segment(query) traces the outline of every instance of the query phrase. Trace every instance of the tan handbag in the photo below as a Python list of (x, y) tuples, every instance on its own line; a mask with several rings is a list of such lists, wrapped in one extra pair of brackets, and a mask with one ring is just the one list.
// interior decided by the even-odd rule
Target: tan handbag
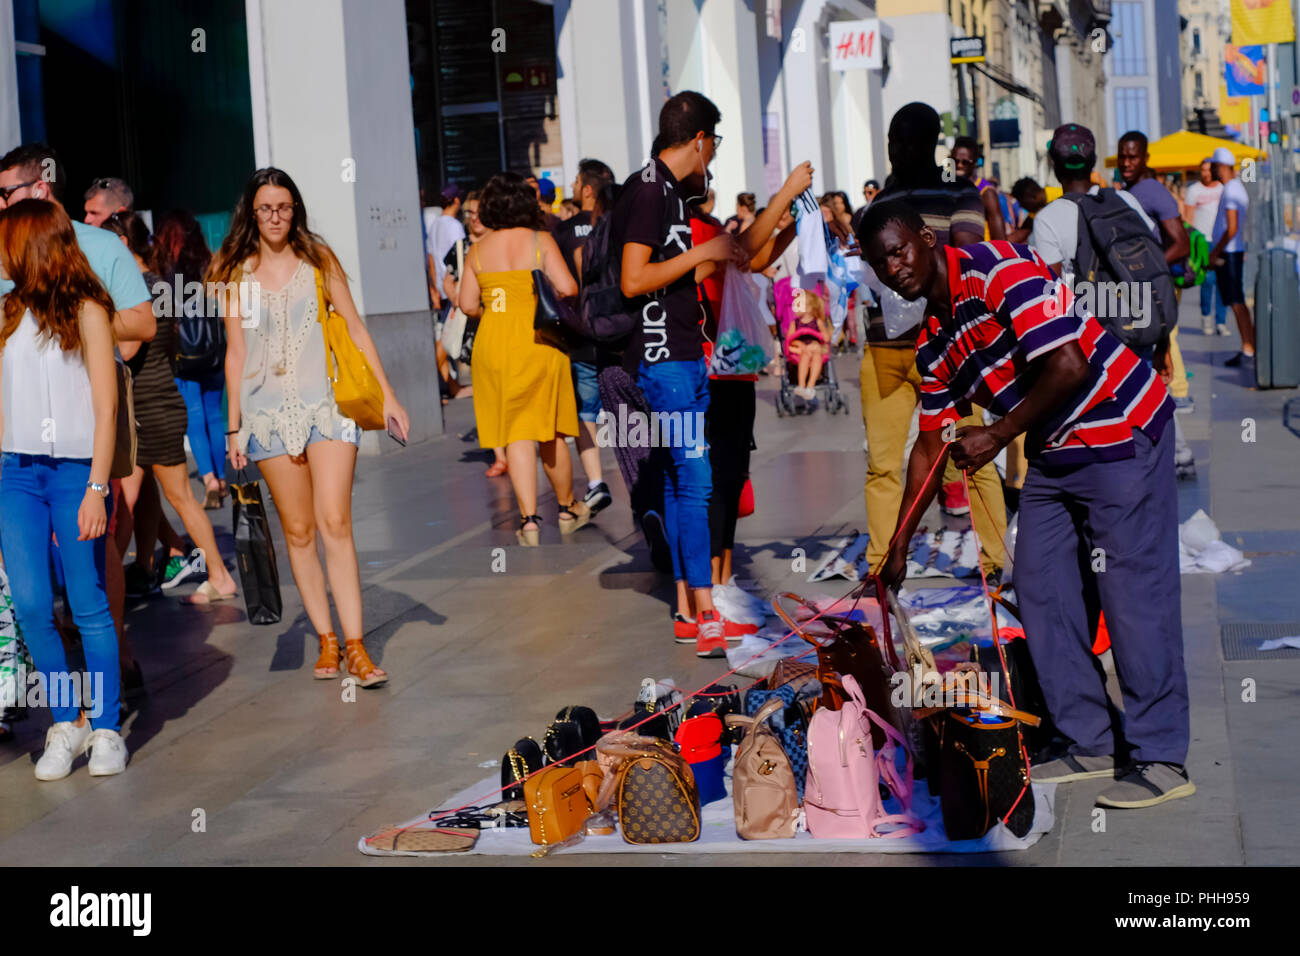
[(130, 476), (133, 472), (136, 464), (138, 439), (133, 400), (133, 383), (130, 369), (122, 362), (115, 362), (118, 394), (115, 448), (109, 479), (120, 479)]
[(542, 845), (561, 843), (580, 831), (591, 810), (584, 787), (582, 772), (578, 768), (554, 765), (525, 780), (524, 787), (530, 833), (534, 843)]
[(784, 708), (784, 700), (773, 698), (763, 705), (755, 716), (728, 715), (726, 722), (728, 727), (745, 729), (736, 753), (733, 770), (733, 800), (737, 832), (745, 840), (791, 838), (795, 836), (799, 807), (796, 782), (791, 764), (778, 739), (766, 722), (771, 716)]

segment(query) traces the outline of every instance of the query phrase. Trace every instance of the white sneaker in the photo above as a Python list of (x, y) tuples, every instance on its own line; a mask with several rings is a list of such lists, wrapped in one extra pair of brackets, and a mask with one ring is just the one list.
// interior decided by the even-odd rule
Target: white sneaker
[(127, 751), (123, 740), (117, 731), (101, 729), (90, 734), (84, 745), (84, 749), (90, 752), (89, 773), (93, 776), (104, 776), (118, 774), (124, 771), (127, 758)]
[(1207, 336), (1211, 336), (1215, 334), (1215, 322), (1212, 316), (1205, 316), (1202, 321), (1202, 333)]
[(51, 781), (62, 779), (70, 773), (75, 759), (84, 749), (85, 744), (92, 732), (89, 721), (79, 727), (71, 722), (57, 722), (52, 725), (47, 733), (45, 749), (35, 768), (35, 775), (38, 780)]

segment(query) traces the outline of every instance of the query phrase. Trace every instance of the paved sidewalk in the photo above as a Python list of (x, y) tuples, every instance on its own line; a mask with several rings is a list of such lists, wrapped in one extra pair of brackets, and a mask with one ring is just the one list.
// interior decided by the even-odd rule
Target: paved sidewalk
[[(0, 748), (0, 862), (92, 864), (273, 864), (428, 865), (428, 861), (367, 859), (354, 850), (358, 836), (431, 807), (496, 770), (482, 768), (522, 734), (539, 735), (560, 706), (584, 702), (606, 716), (628, 709), (643, 676), (672, 677), (682, 686), (696, 687), (723, 669), (670, 640), (670, 587), (655, 573), (633, 528), (611, 454), (605, 459), (617, 503), (592, 526), (563, 541), (554, 524), (554, 498), (543, 498), (543, 547), (530, 551), (514, 546), (514, 504), (507, 479), (485, 480), (486, 456), (459, 437), (473, 426), (470, 401), (449, 404), (447, 437), (360, 464), (354, 506), (369, 646), (392, 678), (388, 686), (343, 702), (339, 683), (311, 680), (317, 649), (282, 556), (286, 622), (269, 628), (248, 625), (241, 604), (194, 610), (165, 596), (136, 604), (128, 622), (150, 689), (124, 727), (132, 763), (119, 778), (90, 778), (83, 763), (63, 782), (38, 784), (31, 771), (48, 723), (43, 714), (18, 725), (18, 741)], [(1104, 780), (1058, 790), (1056, 829), (1028, 852), (990, 857), (783, 854), (764, 862), (899, 866), (970, 865), (1280, 864), (1300, 862), (1293, 811), (1300, 773), (1290, 755), (1300, 709), (1300, 651), (1225, 661), (1224, 626), (1275, 624), (1300, 635), (1300, 603), (1295, 582), (1300, 535), (1300, 439), (1283, 426), (1283, 405), (1297, 393), (1248, 391), (1235, 371), (1219, 367), (1236, 340), (1203, 338), (1190, 296), (1182, 334), (1197, 410), (1181, 417), (1197, 459), (1197, 479), (1180, 484), (1180, 519), (1202, 506), (1255, 564), (1237, 576), (1184, 576), (1183, 609), (1194, 726), (1190, 767), (1198, 795), (1154, 810), (1107, 814), (1104, 832), (1095, 832), (1092, 800)], [(856, 355), (837, 360), (850, 415), (776, 419), (770, 379), (761, 383), (753, 477), (758, 513), (740, 522), (740, 574), (775, 589), (810, 589), (791, 566), (795, 547), (806, 550), (809, 570), (831, 540), (865, 525), (862, 496), (864, 465)], [(566, 866), (599, 862), (746, 865), (747, 856), (687, 857), (617, 855), (597, 860), (560, 854), (539, 865)], [(518, 859), (448, 858), (450, 864), (498, 865)], [(230, 553), (229, 512), (219, 515), (220, 544)], [(1243, 442), (1243, 419), (1254, 419), (1255, 442)], [(1253, 683), (1255, 703), (1243, 702), (1243, 682)]]

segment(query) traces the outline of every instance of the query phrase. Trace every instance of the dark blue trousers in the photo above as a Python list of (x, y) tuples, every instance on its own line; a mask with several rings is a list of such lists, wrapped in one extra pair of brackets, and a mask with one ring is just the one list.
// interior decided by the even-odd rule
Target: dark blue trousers
[[(1182, 641), (1178, 531), (1173, 427), (1167, 427), (1154, 445), (1141, 430), (1133, 430), (1135, 458), (1059, 468), (1031, 460), (1020, 501), (1014, 579), (1029, 647), (1052, 717), (1060, 731), (1074, 741), (1073, 751), (1087, 755), (1119, 754), (1126, 739), (1134, 760), (1184, 764), (1189, 742), (1189, 707)], [(1105, 691), (1103, 670), (1090, 649), (1099, 610), (1104, 611), (1124, 707), (1123, 727), (1118, 727)]]

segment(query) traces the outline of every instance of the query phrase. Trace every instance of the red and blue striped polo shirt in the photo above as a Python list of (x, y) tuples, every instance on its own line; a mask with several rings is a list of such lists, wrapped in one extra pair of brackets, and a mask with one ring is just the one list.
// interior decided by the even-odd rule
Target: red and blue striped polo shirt
[(924, 323), (917, 344), (917, 366), (923, 380), (920, 429), (935, 430), (968, 413), (972, 402), (1003, 418), (1025, 398), (1040, 371), (1034, 360), (1069, 342), (1077, 340), (1089, 364), (1089, 377), (1076, 396), (1027, 434), (1026, 454), (1051, 465), (1071, 465), (1133, 457), (1132, 428), (1141, 429), (1154, 443), (1174, 412), (1174, 403), (1153, 368), (1103, 328), (1093, 316), (1075, 307), (1072, 291), (1059, 282), (1039, 255), (1027, 246), (1003, 241), (993, 241), (946, 249), (955, 335), (946, 330), (933, 315)]

